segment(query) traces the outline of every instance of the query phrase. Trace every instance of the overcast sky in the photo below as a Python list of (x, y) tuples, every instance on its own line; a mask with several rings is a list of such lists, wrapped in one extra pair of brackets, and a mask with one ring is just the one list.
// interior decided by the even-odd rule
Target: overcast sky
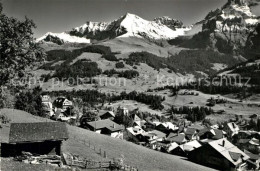
[(41, 36), (47, 32), (62, 32), (78, 26), (82, 25), (87, 21), (110, 21), (118, 18), (128, 12), (138, 15), (143, 18), (149, 20), (162, 16), (167, 16), (178, 19), (184, 22), (185, 25), (190, 25), (205, 17), (208, 12), (222, 6), (227, 0), (0, 0), (3, 4), (5, 14), (21, 19), (25, 16), (31, 19), (33, 19), (37, 26), (35, 33), (35, 38)]

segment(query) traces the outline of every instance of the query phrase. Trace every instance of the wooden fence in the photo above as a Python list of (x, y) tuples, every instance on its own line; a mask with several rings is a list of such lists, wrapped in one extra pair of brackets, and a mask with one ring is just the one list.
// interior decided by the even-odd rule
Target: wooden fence
[(119, 170), (128, 171), (138, 171), (138, 169), (134, 167), (126, 165), (120, 166), (119, 166), (115, 163), (111, 161), (104, 161), (100, 162), (92, 161), (85, 160), (87, 161), (72, 160), (71, 165), (71, 166), (78, 167), (86, 169), (90, 169), (107, 168), (118, 168)]

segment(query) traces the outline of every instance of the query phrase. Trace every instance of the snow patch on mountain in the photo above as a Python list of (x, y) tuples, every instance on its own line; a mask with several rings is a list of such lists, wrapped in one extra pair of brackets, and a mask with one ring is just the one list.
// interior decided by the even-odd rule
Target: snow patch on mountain
[(90, 43), (90, 40), (88, 39), (75, 36), (72, 36), (67, 33), (64, 32), (60, 33), (55, 33), (49, 32), (47, 33), (43, 36), (37, 39), (36, 41), (38, 42), (42, 41), (46, 41), (46, 39), (49, 35), (50, 36), (54, 38), (58, 39), (64, 42), (71, 43)]
[(217, 21), (216, 22), (216, 31), (224, 31), (228, 32), (231, 31), (231, 32), (239, 30), (247, 30), (247, 27), (254, 26), (259, 22), (259, 19), (257, 19), (257, 16), (252, 13), (250, 8), (246, 2), (242, 2), (238, 4), (237, 3), (233, 1), (229, 1), (229, 4), (224, 6), (221, 11), (220, 14), (221, 15), (216, 16)]
[(213, 63), (213, 65), (212, 69), (216, 71), (219, 71), (224, 69), (228, 67), (226, 64), (220, 63)]

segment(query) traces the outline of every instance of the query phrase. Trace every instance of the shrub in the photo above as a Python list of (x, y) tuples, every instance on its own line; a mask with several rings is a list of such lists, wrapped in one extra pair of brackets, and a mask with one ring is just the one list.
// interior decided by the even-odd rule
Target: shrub
[(123, 62), (119, 62), (118, 63), (117, 62), (115, 66), (117, 67), (115, 68), (124, 68), (124, 63)]
[(109, 61), (118, 61), (118, 60), (114, 54), (106, 54), (101, 56), (103, 57), (101, 58), (104, 58)]

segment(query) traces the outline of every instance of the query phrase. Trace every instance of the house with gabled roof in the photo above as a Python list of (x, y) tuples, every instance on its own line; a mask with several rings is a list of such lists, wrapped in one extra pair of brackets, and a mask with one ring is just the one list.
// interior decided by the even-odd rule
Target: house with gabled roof
[(225, 132), (221, 130), (217, 129), (207, 128), (203, 128), (205, 129), (200, 130), (198, 134), (198, 136), (197, 134), (199, 140), (208, 139), (216, 140), (221, 139), (225, 137)]
[(259, 169), (260, 159), (260, 158), (259, 154), (254, 154), (246, 150), (244, 150), (244, 153), (248, 155), (249, 156), (249, 160), (247, 161), (248, 165), (248, 169), (255, 170)]
[(61, 155), (61, 149), (62, 141), (69, 139), (67, 128), (65, 123), (59, 122), (37, 122), (35, 123), (11, 123), (9, 133), (9, 138), (8, 142), (2, 143), (1, 148), (2, 156), (15, 156), (20, 155), (23, 151), (41, 155), (46, 154), (52, 154)]
[(233, 122), (228, 122), (230, 123), (225, 124), (223, 129), (227, 134), (228, 137), (232, 137), (236, 134), (238, 134), (239, 130), (240, 130), (238, 125), (237, 124)]
[(178, 131), (179, 128), (177, 128), (179, 127), (170, 122), (162, 122), (164, 123), (160, 123), (156, 125), (156, 129), (165, 133), (173, 132)]
[(185, 136), (186, 136), (188, 140), (196, 140), (197, 139), (197, 135), (199, 131), (197, 129), (193, 128), (187, 128), (185, 132)]
[(133, 126), (135, 127), (130, 127), (126, 128), (126, 133), (128, 137), (129, 140), (130, 138), (130, 141), (139, 142), (141, 141), (138, 139), (138, 135), (140, 135), (146, 132), (142, 129), (142, 128), (138, 126)]
[(182, 134), (179, 134), (175, 136), (170, 136), (172, 137), (168, 136), (166, 139), (166, 141), (170, 142), (173, 143), (171, 142), (176, 142), (178, 144), (183, 144), (187, 142), (188, 140), (186, 138), (185, 134), (181, 133)]
[(250, 138), (252, 139), (239, 139), (237, 142), (237, 144), (240, 149), (244, 149), (249, 151), (252, 152), (256, 153), (260, 153), (260, 144), (259, 140), (255, 138)]
[(104, 119), (106, 120), (101, 120), (89, 122), (86, 123), (85, 127), (88, 129), (97, 133), (108, 135), (115, 138), (123, 139), (123, 133), (124, 127), (114, 122), (109, 119)]
[(139, 115), (133, 114), (132, 113), (131, 117), (133, 121), (133, 126), (138, 126), (142, 128), (145, 128), (146, 121), (141, 119), (140, 117), (137, 116)]
[(72, 101), (71, 101), (64, 97), (59, 97), (53, 102), (53, 106), (60, 109), (65, 110), (68, 108), (72, 107), (73, 105)]
[(192, 151), (197, 148), (201, 147), (201, 145), (197, 140), (193, 140), (193, 141), (188, 142), (184, 144), (179, 145), (175, 148), (170, 151), (171, 154), (177, 155), (185, 157), (187, 157), (188, 153)]
[(235, 170), (241, 168), (246, 167), (246, 165), (245, 161), (249, 159), (249, 156), (239, 149), (225, 138), (217, 140), (213, 141), (212, 141), (196, 149), (195, 149), (189, 153), (188, 157), (191, 161), (216, 168), (222, 170)]
[(202, 146), (197, 140), (192, 140), (194, 141), (190, 141), (184, 144), (180, 145), (183, 150), (187, 153), (194, 150), (194, 149), (198, 148)]
[(114, 120), (115, 116), (114, 112), (112, 111), (108, 111), (100, 115), (99, 116), (101, 120), (103, 120), (107, 119)]

